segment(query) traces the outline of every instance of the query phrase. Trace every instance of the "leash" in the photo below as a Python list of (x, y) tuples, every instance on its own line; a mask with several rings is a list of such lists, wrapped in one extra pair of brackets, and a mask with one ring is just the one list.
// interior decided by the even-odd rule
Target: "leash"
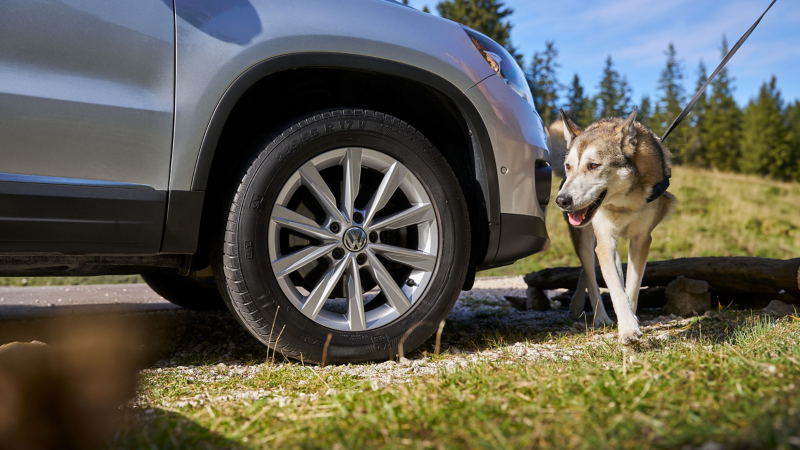
[(673, 122), (660, 139), (662, 142), (666, 140), (667, 136), (677, 127), (693, 108), (710, 83), (714, 78), (728, 62), (755, 29), (765, 15), (777, 1), (773, 0), (768, 7), (749, 29), (730, 50), (723, 59), (721, 63), (711, 75), (700, 89), (694, 96), (689, 103)]

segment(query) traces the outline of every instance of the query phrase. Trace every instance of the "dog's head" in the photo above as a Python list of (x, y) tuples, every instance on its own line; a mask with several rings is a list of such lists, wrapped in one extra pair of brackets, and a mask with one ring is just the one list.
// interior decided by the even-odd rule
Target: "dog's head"
[(564, 125), (564, 137), (566, 141), (567, 151), (564, 163), (566, 177), (555, 201), (560, 209), (568, 214), (569, 223), (578, 228), (588, 225), (605, 200), (614, 196), (628, 192), (633, 182), (634, 167), (631, 161), (637, 146), (637, 131), (634, 125), (637, 110), (635, 106), (627, 119), (604, 119), (588, 126), (584, 132), (562, 111), (561, 117)]

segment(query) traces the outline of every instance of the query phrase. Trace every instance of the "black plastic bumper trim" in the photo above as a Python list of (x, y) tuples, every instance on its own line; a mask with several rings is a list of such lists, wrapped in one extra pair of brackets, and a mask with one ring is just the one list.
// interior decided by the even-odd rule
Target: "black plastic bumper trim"
[(541, 217), (513, 214), (501, 214), (502, 225), (497, 254), (491, 264), (492, 267), (509, 264), (523, 258), (547, 249), (550, 241), (546, 228), (545, 222)]
[(38, 253), (82, 255), (101, 254), (154, 255), (158, 252), (161, 241), (167, 197), (166, 191), (155, 190), (15, 182), (0, 182), (0, 253)]
[(164, 235), (160, 254), (193, 254), (197, 250), (205, 191), (178, 191), (174, 190), (169, 192), (169, 197)]

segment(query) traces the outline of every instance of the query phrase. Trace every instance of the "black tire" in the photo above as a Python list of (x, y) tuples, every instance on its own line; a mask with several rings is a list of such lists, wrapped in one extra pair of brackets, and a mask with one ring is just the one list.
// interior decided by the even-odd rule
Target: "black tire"
[[(401, 342), (406, 353), (419, 346), (434, 333), (453, 307), (467, 274), (471, 242), (467, 207), (457, 179), (441, 153), (419, 132), (401, 120), (378, 112), (359, 110), (336, 110), (313, 115), (289, 127), (274, 139), (267, 138), (249, 153), (243, 162), (239, 185), (235, 187), (223, 209), (229, 212), (224, 230), (219, 233), (219, 244), (212, 253), (212, 261), (226, 302), (239, 321), (254, 337), (287, 357), (315, 363), (354, 363), (395, 358)], [(342, 331), (328, 328), (305, 316), (283, 293), (270, 264), (266, 234), (272, 208), (287, 179), (307, 161), (330, 150), (356, 146), (379, 151), (399, 161), (421, 182), (432, 202), (438, 225), (438, 259), (429, 282), (421, 297), (400, 317), (387, 325), (365, 331)], [(348, 130), (344, 123), (356, 124)]]
[(226, 305), (221, 296), (213, 277), (200, 277), (182, 276), (175, 273), (154, 272), (141, 275), (147, 284), (157, 293), (165, 299), (174, 304), (192, 310), (208, 310), (225, 309)]

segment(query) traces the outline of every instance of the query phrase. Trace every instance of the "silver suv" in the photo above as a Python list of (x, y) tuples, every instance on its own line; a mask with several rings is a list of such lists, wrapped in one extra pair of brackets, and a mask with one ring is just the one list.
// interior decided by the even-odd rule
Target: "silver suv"
[(507, 264), (548, 247), (544, 217), (551, 179), (545, 133), (520, 67), (502, 47), (476, 31), (388, 0), (227, 0), (54, 1), (2, 0), (0, 35), (0, 276), (138, 274), (169, 301), (191, 308), (227, 306), (239, 322), (258, 340), (290, 357), (316, 362), (357, 362), (395, 357), (399, 344), (409, 351), (429, 338), (449, 312), (462, 289), (469, 289), (478, 270)]

